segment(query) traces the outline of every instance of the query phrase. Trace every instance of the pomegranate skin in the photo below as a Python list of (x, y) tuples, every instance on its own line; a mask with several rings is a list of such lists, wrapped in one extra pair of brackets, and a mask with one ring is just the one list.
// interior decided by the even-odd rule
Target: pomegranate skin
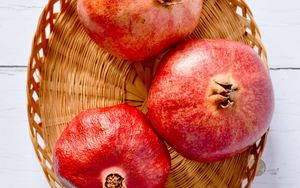
[(186, 41), (168, 53), (163, 59), (150, 88), (148, 99), (148, 111), (147, 115), (151, 121), (154, 128), (167, 142), (171, 146), (179, 153), (187, 158), (201, 162), (209, 162), (226, 159), (240, 153), (253, 144), (265, 133), (269, 126), (271, 121), (274, 107), (274, 97), (272, 83), (267, 68), (263, 63), (255, 51), (248, 46), (239, 42), (229, 41), (219, 39), (209, 40), (190, 40)]
[(155, 57), (171, 46), (191, 33), (196, 27), (199, 20), (202, 7), (202, 0), (172, 0), (168, 1), (162, 0), (135, 0), (131, 1), (121, 0), (78, 0), (77, 5), (77, 10), (80, 20), (91, 39), (97, 43), (102, 48), (114, 55), (130, 61), (137, 62)]
[[(163, 188), (168, 176), (170, 168), (170, 157), (166, 147), (159, 139), (152, 129), (149, 127), (149, 123), (143, 113), (128, 105), (122, 104), (116, 106), (87, 110), (82, 112), (71, 121), (61, 135), (56, 144), (54, 152), (54, 170), (65, 187), (88, 188), (117, 187), (115, 188)], [(118, 181), (118, 185), (114, 184)]]

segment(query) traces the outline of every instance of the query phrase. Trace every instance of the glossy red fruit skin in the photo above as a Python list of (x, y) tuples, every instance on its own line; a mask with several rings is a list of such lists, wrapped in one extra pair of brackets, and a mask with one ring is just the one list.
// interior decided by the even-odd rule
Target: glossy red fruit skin
[[(183, 43), (168, 53), (162, 61), (153, 81), (149, 92), (148, 103), (148, 111), (147, 115), (156, 131), (178, 152), (187, 158), (202, 162), (209, 162), (226, 159), (240, 153), (253, 144), (265, 133), (270, 124), (274, 107), (274, 97), (271, 79), (267, 68), (263, 63), (255, 51), (248, 46), (239, 42), (228, 41), (219, 39), (212, 40), (188, 40)], [(220, 108), (220, 104), (215, 101), (214, 97), (219, 86), (210, 86), (214, 83), (219, 80), (224, 83), (228, 82), (233, 84), (236, 88), (232, 96), (234, 102), (232, 106), (227, 108)]]
[[(80, 20), (91, 39), (97, 43), (102, 48), (114, 55), (133, 62), (138, 62), (155, 57), (177, 42), (183, 39), (195, 29), (199, 20), (202, 7), (202, 0), (170, 0), (163, 3), (166, 0), (134, 0), (130, 1), (122, 0), (78, 0), (77, 5), (77, 10)], [(167, 5), (167, 3), (176, 3), (172, 5)]]
[(170, 156), (165, 146), (149, 126), (149, 122), (142, 113), (133, 107), (124, 104), (103, 108), (86, 110), (75, 117), (68, 125), (57, 142), (54, 151), (54, 169), (61, 181), (66, 187), (86, 188), (99, 188), (104, 187), (105, 173), (112, 173), (108, 170), (112, 168), (117, 168), (118, 172), (124, 179), (123, 185), (127, 188), (163, 188), (168, 176), (170, 165)]

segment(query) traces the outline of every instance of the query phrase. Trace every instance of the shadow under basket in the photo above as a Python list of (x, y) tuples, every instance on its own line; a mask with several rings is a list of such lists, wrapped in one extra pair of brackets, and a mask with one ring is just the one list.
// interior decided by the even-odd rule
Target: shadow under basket
[[(81, 111), (88, 108), (101, 107), (122, 103), (126, 103), (135, 106), (143, 112), (147, 111), (145, 101), (150, 83), (156, 70), (159, 58), (153, 62), (133, 64), (113, 56), (101, 49), (87, 36), (79, 22), (76, 11), (76, 0), (50, 0), (41, 14), (36, 32), (34, 36), (28, 69), (27, 87), (28, 115), (30, 134), (36, 154), (51, 187), (63, 187), (52, 169), (52, 152), (54, 144), (70, 120)], [(170, 148), (169, 149), (172, 160), (172, 169), (166, 187), (171, 188), (203, 188), (207, 187), (218, 188), (234, 188), (249, 187), (255, 176), (257, 167), (266, 142), (267, 131), (255, 144), (239, 155), (226, 160), (207, 164), (188, 160), (183, 157)], [(204, 0), (203, 10), (197, 28), (189, 37), (202, 39), (207, 38), (220, 38), (241, 41), (252, 47), (259, 55), (267, 66), (267, 55), (260, 37), (260, 33), (249, 8), (243, 0)]]

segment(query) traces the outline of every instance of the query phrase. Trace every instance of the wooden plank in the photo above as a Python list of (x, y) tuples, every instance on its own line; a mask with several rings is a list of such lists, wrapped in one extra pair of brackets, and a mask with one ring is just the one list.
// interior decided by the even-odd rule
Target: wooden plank
[(39, 16), (43, 8), (47, 2), (46, 0), (11, 0), (7, 1), (1, 0), (0, 3), (0, 58), (0, 65), (27, 65), (31, 49), (31, 45), (33, 37), (38, 21)]
[(299, 63), (300, 57), (299, 49), (300, 37), (298, 37), (298, 33), (300, 33), (300, 8), (299, 10), (300, 2), (297, 0), (288, 0), (284, 1), (272, 0), (246, 0), (254, 15), (254, 17), (261, 31), (263, 41), (265, 45), (268, 52), (269, 59), (269, 63), (271, 67), (300, 67)]
[(27, 72), (25, 68), (9, 69), (0, 68), (0, 135), (0, 187), (19, 188), (23, 187), (30, 188), (46, 188), (50, 186), (47, 183), (32, 146), (29, 134), (26, 107), (27, 103), (25, 85)]
[(255, 178), (254, 188), (300, 188), (300, 152), (299, 148), (300, 138), (300, 113), (299, 109), (300, 103), (300, 88), (298, 82), (300, 78), (300, 70), (278, 70), (276, 71), (271, 71), (275, 94), (275, 109), (270, 131), (270, 135), (267, 144), (263, 159), (265, 161), (267, 168), (263, 176)]

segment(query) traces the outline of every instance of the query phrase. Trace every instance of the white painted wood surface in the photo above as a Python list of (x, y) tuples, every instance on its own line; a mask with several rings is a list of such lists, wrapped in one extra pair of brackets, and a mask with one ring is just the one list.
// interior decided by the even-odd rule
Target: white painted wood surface
[(26, 68), (0, 68), (0, 188), (44, 188), (49, 187), (36, 157), (29, 135), (27, 116), (26, 79), (27, 74), (26, 72)]
[(37, 25), (39, 16), (43, 8), (47, 1), (45, 0), (0, 0), (0, 58), (0, 65), (15, 65), (19, 66), (23, 65), (27, 65), (28, 60), (31, 48), (32, 39)]
[[(300, 43), (300, 14), (299, 1), (295, 0), (288, 0), (284, 1), (274, 0), (248, 0), (248, 3), (261, 30), (264, 42), (268, 52), (270, 65), (273, 69), (280, 68), (279, 70), (271, 70), (271, 74), (275, 91), (275, 111), (267, 146), (263, 157), (267, 168), (265, 173), (261, 176), (256, 178), (253, 185), (254, 188), (300, 188), (300, 153), (298, 143), (300, 143), (300, 97), (299, 99), (300, 88), (298, 83), (300, 80), (300, 56), (298, 44)], [(17, 188), (21, 187), (36, 188), (44, 188), (49, 187), (34, 152), (29, 136), (26, 107), (26, 93), (25, 88), (26, 76), (26, 68), (14, 68), (10, 66), (26, 66), (31, 48), (31, 42), (37, 23), (39, 15), (47, 1), (45, 0), (10, 0), (8, 1), (0, 0), (0, 96), (0, 188)], [(291, 67), (293, 69), (285, 69)]]
[(285, 1), (277, 0), (246, 0), (254, 15), (254, 17), (261, 31), (263, 41), (267, 49), (269, 58), (269, 63), (271, 67), (299, 67), (299, 59), (300, 55), (299, 50), (300, 36), (299, 38), (300, 28), (300, 4), (299, 0), (283, 0)]

